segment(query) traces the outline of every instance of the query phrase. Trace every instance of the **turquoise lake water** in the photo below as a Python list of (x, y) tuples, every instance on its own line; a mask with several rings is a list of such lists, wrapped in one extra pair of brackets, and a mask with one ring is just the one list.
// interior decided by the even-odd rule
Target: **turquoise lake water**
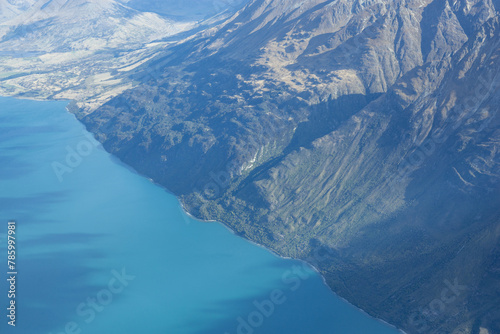
[[(25, 334), (74, 333), (105, 334), (239, 334), (393, 334), (399, 331), (368, 316), (334, 295), (323, 283), (320, 276), (300, 262), (278, 258), (264, 249), (234, 235), (221, 224), (201, 222), (187, 216), (174, 196), (129, 169), (103, 149), (74, 117), (65, 110), (66, 102), (40, 102), (0, 97), (0, 269), (3, 278), (0, 284), (0, 332)], [(16, 328), (8, 326), (7, 241), (7, 222), (16, 219)]]

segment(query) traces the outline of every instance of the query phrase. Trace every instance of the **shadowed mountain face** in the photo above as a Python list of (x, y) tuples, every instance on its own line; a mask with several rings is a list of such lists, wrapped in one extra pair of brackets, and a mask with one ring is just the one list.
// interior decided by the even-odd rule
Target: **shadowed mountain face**
[(140, 83), (97, 109), (73, 110), (110, 152), (179, 195), (188, 211), (201, 218), (221, 220), (242, 235), (285, 255), (308, 260), (322, 272), (332, 289), (356, 305), (410, 333), (500, 333), (500, 271), (500, 177), (499, 173), (500, 33), (497, 1), (343, 1), (291, 1), (255, 0), (223, 24), (167, 48), (161, 54), (133, 71), (131, 79)]

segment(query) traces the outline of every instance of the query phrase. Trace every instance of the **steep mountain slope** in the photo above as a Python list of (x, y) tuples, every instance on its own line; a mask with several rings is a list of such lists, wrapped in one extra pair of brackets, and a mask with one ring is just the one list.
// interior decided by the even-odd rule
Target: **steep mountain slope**
[[(369, 105), (339, 129), (313, 142), (310, 148), (300, 150), (289, 155), (263, 177), (255, 181), (256, 192), (264, 198), (270, 216), (265, 225), (271, 225), (276, 249), (289, 249), (289, 255), (308, 258), (310, 239), (315, 239), (333, 250), (330, 265), (323, 264), (329, 284), (347, 298), (364, 307), (381, 310), (384, 318), (393, 320), (401, 316), (399, 306), (411, 312), (396, 321), (408, 320), (406, 328), (427, 333), (442, 331), (450, 334), (453, 329), (478, 325), (495, 311), (499, 296), (497, 266), (499, 234), (499, 160), (498, 72), (500, 68), (498, 61), (500, 37), (496, 21), (494, 27), (487, 26), (474, 42), (468, 43), (451, 62), (445, 61), (419, 69), (420, 73), (402, 78), (388, 93)], [(466, 289), (451, 303), (432, 303), (434, 299), (440, 300), (442, 290), (456, 278)], [(488, 324), (484, 326), (496, 334), (499, 325)], [(467, 316), (472, 311), (477, 323)]]
[(0, 3), (0, 22), (5, 21), (13, 17), (17, 16), (24, 11), (25, 11), (37, 1), (35, 0), (2, 0)]
[(73, 110), (113, 154), (178, 194), (189, 211), (202, 218), (221, 220), (239, 233), (285, 255), (308, 260), (322, 272), (331, 288), (354, 304), (412, 333), (500, 333), (498, 258), (500, 254), (499, 115), (500, 29), (498, 19), (498, 1), (406, 1), (295, 1), (255, 0), (221, 25), (172, 46), (134, 71), (132, 79), (143, 84), (118, 96), (96, 110), (90, 108)]

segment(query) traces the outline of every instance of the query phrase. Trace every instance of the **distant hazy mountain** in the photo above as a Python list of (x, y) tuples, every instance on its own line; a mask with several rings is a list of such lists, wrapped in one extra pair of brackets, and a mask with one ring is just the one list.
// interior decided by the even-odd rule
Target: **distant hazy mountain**
[[(113, 154), (178, 194), (188, 210), (200, 218), (221, 220), (242, 235), (285, 255), (307, 260), (320, 270), (333, 290), (361, 308), (411, 333), (500, 334), (500, 157), (499, 91), (500, 53), (499, 0), (394, 0), (382, 1), (318, 0), (252, 0), (246, 5), (241, 1), (164, 1), (60, 0), (26, 1), (0, 0), (0, 94), (75, 100), (72, 109)], [(221, 13), (216, 20), (197, 21)]]
[[(232, 13), (228, 6), (220, 9), (216, 18), (200, 21), (187, 14), (180, 18), (157, 14), (158, 4), (142, 2), (144, 10), (134, 9), (119, 1), (107, 0), (46, 0), (32, 1), (0, 0), (0, 94), (41, 98), (74, 99), (92, 108), (101, 104), (125, 89), (133, 87), (134, 83), (125, 78), (127, 72), (138, 66), (170, 43), (185, 38), (196, 31), (215, 24)], [(204, 16), (210, 16), (215, 8), (209, 7)], [(199, 12), (202, 8), (194, 5), (190, 8)]]
[(121, 47), (130, 48), (192, 28), (194, 24), (176, 22), (160, 16), (154, 13), (137, 11), (112, 0), (73, 0), (69, 1), (57, 0), (32, 2), (30, 6), (15, 5), (5, 0), (1, 0), (1, 8), (12, 8), (7, 13), (10, 19), (0, 23), (0, 43), (2, 51), (13, 50), (50, 52), (61, 52), (81, 50), (88, 50), (115, 49)]
[(135, 70), (130, 79), (142, 84), (124, 93), (97, 109), (74, 110), (111, 152), (181, 196), (186, 208), (198, 217), (223, 221), (243, 236), (268, 246), (283, 255), (304, 259), (318, 267), (333, 290), (360, 307), (412, 333), (500, 333), (500, 155), (499, 102), (500, 43), (499, 1), (397, 0), (382, 1), (315, 0), (255, 0), (223, 24), (168, 48), (164, 52)]
[(132, 8), (143, 11), (153, 12), (180, 20), (195, 21), (206, 19), (212, 16), (225, 12), (233, 12), (241, 8), (249, 0), (193, 0), (189, 1), (167, 0), (119, 0), (123, 3)]
[(13, 17), (17, 16), (31, 7), (37, 0), (0, 0), (0, 23), (5, 21)]

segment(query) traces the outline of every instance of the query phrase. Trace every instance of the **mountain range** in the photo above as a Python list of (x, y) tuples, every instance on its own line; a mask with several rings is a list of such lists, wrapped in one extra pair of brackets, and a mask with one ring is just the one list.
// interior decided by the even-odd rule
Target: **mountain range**
[(265, 246), (279, 254), (308, 261), (319, 270), (332, 290), (357, 306), (409, 333), (500, 334), (500, 168), (499, 84), (500, 60), (499, 1), (495, 0), (354, 0), (252, 0), (240, 9), (208, 26), (157, 44), (153, 51), (118, 76), (122, 88), (106, 94), (106, 98), (94, 99), (82, 94), (70, 109), (112, 154), (178, 195), (187, 211), (201, 219), (222, 221), (240, 235)]

